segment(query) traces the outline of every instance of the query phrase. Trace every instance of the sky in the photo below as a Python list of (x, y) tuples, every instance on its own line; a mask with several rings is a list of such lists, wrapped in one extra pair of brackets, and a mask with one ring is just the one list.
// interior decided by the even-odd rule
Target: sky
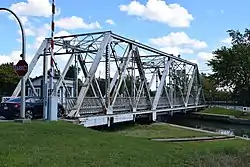
[[(60, 35), (74, 34), (98, 31), (110, 30), (117, 34), (121, 35), (151, 46), (168, 53), (176, 55), (180, 54), (182, 58), (197, 63), (201, 72), (211, 72), (210, 68), (206, 66), (206, 62), (213, 57), (212, 51), (224, 45), (230, 45), (230, 40), (226, 31), (229, 29), (236, 29), (243, 30), (248, 27), (250, 23), (246, 19), (250, 14), (249, 8), (250, 4), (249, 0), (228, 1), (224, 0), (205, 0), (200, 1), (196, 0), (154, 0), (93, 0), (55, 0), (57, 11), (55, 18), (55, 34)], [(51, 7), (51, 0), (0, 0), (0, 7), (10, 8), (20, 17), (25, 28), (27, 43), (27, 61), (29, 62), (45, 37), (50, 37)], [(0, 63), (13, 62), (17, 62), (20, 58), (21, 49), (20, 36), (20, 30), (14, 19), (8, 13), (2, 12), (0, 14), (0, 40)]]

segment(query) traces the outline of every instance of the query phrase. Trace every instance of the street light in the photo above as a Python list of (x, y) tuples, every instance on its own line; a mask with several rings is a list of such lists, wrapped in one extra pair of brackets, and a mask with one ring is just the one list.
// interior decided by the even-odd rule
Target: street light
[[(0, 8), (0, 11), (5, 11), (10, 13), (15, 17), (19, 24), (21, 30), (22, 38), (22, 54), (20, 55), (23, 61), (24, 59), (25, 61), (26, 56), (25, 58), (26, 51), (25, 34), (23, 26), (20, 19), (18, 17), (13, 11), (7, 8)], [(21, 81), (21, 105), (20, 116), (21, 118), (25, 118), (25, 85), (26, 81), (25, 80), (25, 76), (22, 76)]]

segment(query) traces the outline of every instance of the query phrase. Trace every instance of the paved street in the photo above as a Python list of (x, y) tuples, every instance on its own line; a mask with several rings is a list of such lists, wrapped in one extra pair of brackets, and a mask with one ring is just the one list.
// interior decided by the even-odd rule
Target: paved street
[(3, 117), (0, 116), (0, 123), (3, 122), (10, 122), (14, 120), (7, 120)]

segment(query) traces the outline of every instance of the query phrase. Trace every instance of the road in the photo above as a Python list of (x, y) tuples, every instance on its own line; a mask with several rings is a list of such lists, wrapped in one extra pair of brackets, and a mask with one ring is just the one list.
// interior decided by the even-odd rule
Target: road
[(12, 122), (14, 120), (7, 120), (3, 117), (0, 116), (0, 123), (3, 122)]

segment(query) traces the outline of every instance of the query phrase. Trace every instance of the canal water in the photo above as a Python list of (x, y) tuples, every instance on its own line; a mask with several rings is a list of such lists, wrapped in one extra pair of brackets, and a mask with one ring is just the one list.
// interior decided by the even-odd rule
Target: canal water
[(191, 118), (187, 118), (180, 115), (178, 116), (167, 116), (162, 119), (163, 122), (184, 126), (195, 128), (217, 132), (223, 134), (229, 134), (243, 137), (250, 138), (250, 125), (238, 125), (224, 122), (214, 121), (210, 121), (199, 119)]

